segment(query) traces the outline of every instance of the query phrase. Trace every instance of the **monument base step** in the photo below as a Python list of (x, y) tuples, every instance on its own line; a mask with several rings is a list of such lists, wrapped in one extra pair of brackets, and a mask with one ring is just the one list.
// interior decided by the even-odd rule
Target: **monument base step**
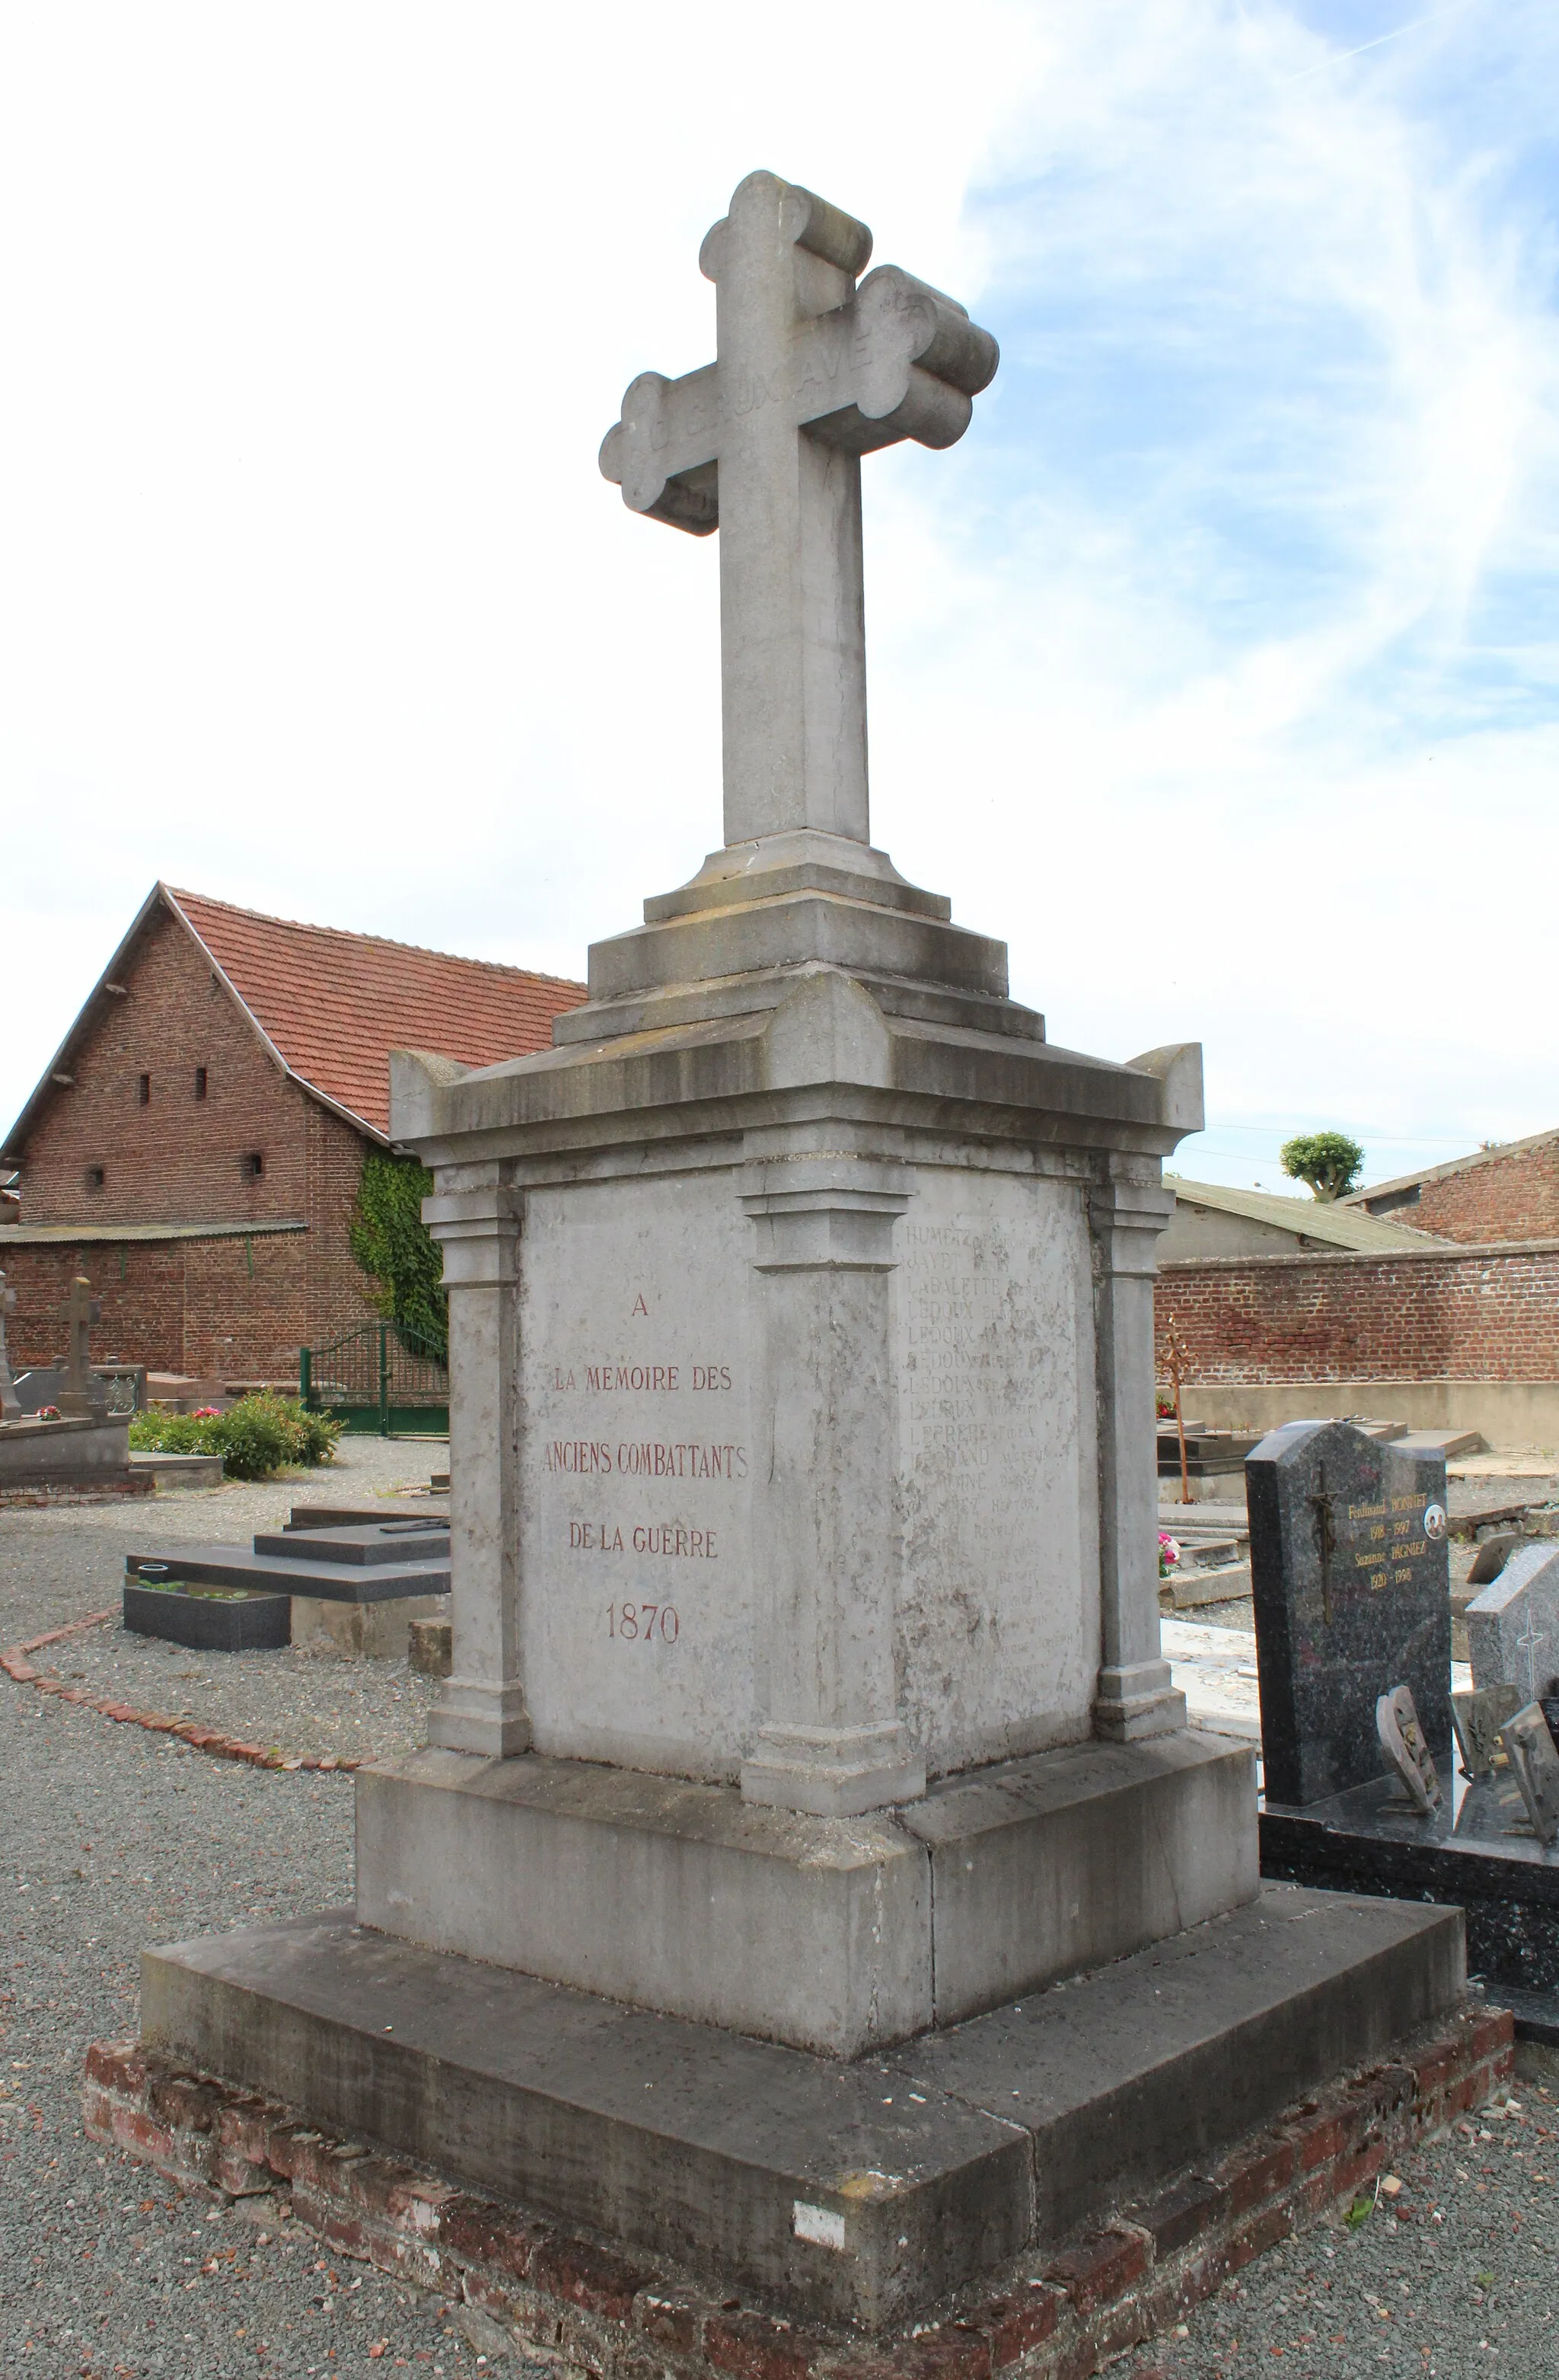
[(497, 1760), (434, 1747), (358, 1772), (358, 1900), (362, 1921), (390, 1934), (680, 2016), (845, 2058), (976, 2014), (1067, 1974), (1100, 1965), (1252, 1899), (1259, 1888), (1253, 1750), (1247, 1744), (1182, 1730), (1133, 1742), (1087, 1742), (939, 1779), (920, 1801), (847, 1819), (749, 1803), (736, 1788), (536, 1755)]
[[(345, 1911), (144, 1953), (141, 2021), (146, 2051), (298, 2108), (307, 2123), (427, 2162), (459, 2188), (493, 2192), (611, 2241), (615, 2255), (660, 2258), (793, 2320), (883, 2331), (965, 2292), (1189, 2168), (1205, 2174), (1240, 2137), (1456, 2010), (1464, 1989), (1463, 1926), (1457, 1912), (1276, 1887), (1248, 1906), (1057, 1988), (851, 2065), (655, 2014), (384, 1937)], [(1397, 2077), (1398, 2104), (1413, 2096), (1412, 2077)]]

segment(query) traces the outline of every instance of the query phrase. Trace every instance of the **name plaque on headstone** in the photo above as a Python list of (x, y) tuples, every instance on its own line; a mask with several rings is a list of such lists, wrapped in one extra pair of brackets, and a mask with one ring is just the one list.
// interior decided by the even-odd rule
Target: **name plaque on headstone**
[(1346, 1422), (1300, 1422), (1271, 1433), (1247, 1460), (1246, 1472), (1260, 1682), (1265, 1790), (1269, 1802), (1301, 1807), (1379, 1777), (1382, 1755), (1376, 1716), (1380, 1697), (1405, 1683), (1431, 1753), (1444, 1758), (1451, 1743), (1449, 1569), (1444, 1457), (1384, 1445)]

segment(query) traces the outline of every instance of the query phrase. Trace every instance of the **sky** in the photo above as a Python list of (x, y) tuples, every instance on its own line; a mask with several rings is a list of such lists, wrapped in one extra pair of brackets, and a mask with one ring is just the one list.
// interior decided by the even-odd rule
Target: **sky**
[(1283, 1189), (1277, 1146), (1297, 1131), (1351, 1131), (1374, 1181), (1559, 1123), (1552, 888), (1559, 870), (1559, 13), (1549, 0), (861, 0), (804, 20), (724, 6), (308, 6), (0, 4), (0, 1111), (17, 1113), (155, 879), (266, 911), (568, 975), (721, 840), (716, 545), (628, 515), (595, 457), (636, 372), (688, 370), (713, 354), (713, 299), (697, 249), (741, 176), (761, 164), (862, 216), (887, 261), (953, 292), (1001, 342), (1003, 366), (954, 450), (902, 445), (864, 463), (873, 840), (968, 925), (1008, 940), (1014, 994), (1044, 1012), (1053, 1041), (1117, 1059), (1185, 1038), (1204, 1043), (1209, 1126), (1175, 1160), (1191, 1177)]

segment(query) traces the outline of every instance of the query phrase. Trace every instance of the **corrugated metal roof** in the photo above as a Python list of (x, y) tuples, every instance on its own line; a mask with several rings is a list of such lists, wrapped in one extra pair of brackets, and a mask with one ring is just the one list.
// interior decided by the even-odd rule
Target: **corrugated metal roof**
[(1356, 1207), (1191, 1181), (1165, 1172), (1164, 1182), (1180, 1202), (1264, 1222), (1320, 1245), (1359, 1253), (1445, 1245), (1435, 1235), (1370, 1215)]

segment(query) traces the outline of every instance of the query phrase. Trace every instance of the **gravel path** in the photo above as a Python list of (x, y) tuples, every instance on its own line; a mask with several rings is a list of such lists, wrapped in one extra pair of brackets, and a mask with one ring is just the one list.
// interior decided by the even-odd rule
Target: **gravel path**
[[(0, 1783), (6, 1820), (0, 1888), (10, 1907), (0, 1947), (0, 2372), (6, 2380), (148, 2380), (404, 2370), (472, 2374), (477, 2357), (439, 2301), (402, 2288), (359, 2264), (329, 2259), (302, 2228), (225, 2211), (84, 2137), (79, 2114), (82, 2061), (91, 2039), (136, 2033), (140, 1947), (347, 1901), (352, 1891), (353, 1787), (346, 1777), (255, 1771), (68, 1706), (0, 1677)], [(169, 1494), (144, 1507), (84, 1507), (0, 1514), (0, 1642), (10, 1644), (115, 1601), (127, 1544), (152, 1526), (161, 1536), (241, 1538), (323, 1492), (352, 1500), (429, 1475), (442, 1451), (359, 1439), (334, 1469), (275, 1484)], [(260, 1709), (275, 1715), (277, 1733), (305, 1748), (310, 1729), (339, 1749), (353, 1730), (379, 1750), (414, 1736), (426, 1682), (386, 1662), (351, 1664), (284, 1654), (206, 1658), (127, 1638), (116, 1626), (70, 1640), (47, 1656), (62, 1669), (122, 1682), (126, 1695), (250, 1727)]]
[(1383, 2192), (1357, 2231), (1327, 2225), (1268, 2255), (1190, 2316), (1181, 2335), (1152, 2341), (1119, 2369), (1139, 2380), (1236, 2380), (1273, 2370), (1275, 2361), (1316, 2379), (1467, 2380), (1502, 2371), (1538, 2380), (1559, 2374), (1559, 2295), (1553, 2287), (1559, 2238), (1559, 2094), (1522, 2082), (1504, 2118), (1487, 2112), (1399, 2167), (1400, 2192), (1394, 2200)]
[[(344, 1776), (268, 1772), (204, 1758), (166, 1739), (112, 1723), (0, 1679), (0, 1780), (7, 1823), (0, 1886), (12, 1910), (0, 1951), (0, 2372), (6, 2379), (179, 2380), (399, 2370), (471, 2375), (478, 2354), (445, 2307), (359, 2265), (323, 2255), (313, 2237), (260, 2206), (223, 2212), (83, 2136), (78, 2106), (82, 2060), (90, 2039), (135, 2034), (140, 1948), (345, 1901), (351, 1892), (353, 1787)], [(1559, 2247), (1559, 2084), (1518, 2090), (1519, 2113), (1480, 2123), (1404, 2165), (1395, 2216), (1385, 2198), (1355, 2235), (1329, 2227), (1257, 2263), (1225, 2294), (1119, 2367), (1143, 2380), (1242, 2380), (1283, 2358), (1326, 2380), (1379, 2373), (1457, 2380), (1492, 2369), (1559, 2375), (1554, 2256)], [(116, 1506), (0, 1515), (0, 1642), (12, 1643), (115, 1600), (126, 1543), (153, 1520), (160, 1536), (240, 1537), (319, 1491), (351, 1496), (427, 1478), (428, 1451), (359, 1439), (335, 1471), (274, 1486), (170, 1496), (132, 1515)], [(263, 1695), (293, 1742), (314, 1724), (361, 1728), (380, 1749), (415, 1732), (420, 1685), (391, 1663), (343, 1664), (281, 1655), (204, 1658), (159, 1646), (152, 1675), (215, 1724), (221, 1695), (250, 1698), (229, 1715), (249, 1728)], [(110, 1628), (59, 1647), (58, 1667), (126, 1681), (146, 1651)]]

